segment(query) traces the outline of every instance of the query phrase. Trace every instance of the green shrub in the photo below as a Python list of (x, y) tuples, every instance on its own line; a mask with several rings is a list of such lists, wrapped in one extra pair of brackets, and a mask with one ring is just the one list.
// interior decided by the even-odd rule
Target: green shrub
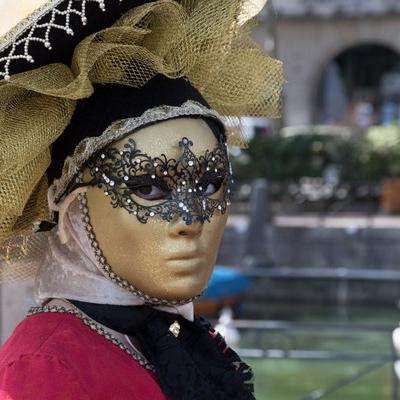
[(380, 135), (376, 132), (360, 137), (346, 137), (334, 135), (322, 135), (311, 131), (310, 134), (290, 135), (292, 136), (273, 135), (265, 137), (255, 137), (249, 144), (249, 148), (233, 159), (233, 163), (235, 174), (239, 180), (247, 181), (260, 177), (264, 177), (273, 182), (290, 182), (297, 181), (303, 177), (323, 177), (328, 167), (335, 166), (339, 172), (341, 181), (366, 181), (377, 182), (387, 176), (400, 176), (400, 139), (395, 146), (392, 139), (390, 146), (377, 145), (376, 137)]

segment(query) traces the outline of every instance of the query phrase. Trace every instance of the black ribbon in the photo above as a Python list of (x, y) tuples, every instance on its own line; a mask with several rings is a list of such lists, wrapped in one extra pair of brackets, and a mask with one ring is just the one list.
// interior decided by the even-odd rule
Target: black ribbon
[[(178, 315), (157, 310), (148, 306), (130, 306), (104, 305), (68, 300), (92, 319), (112, 329), (135, 338), (139, 343), (142, 351), (145, 356), (155, 367), (160, 386), (164, 393), (172, 400), (254, 400), (251, 368), (240, 360), (239, 356), (227, 346), (223, 338), (213, 330), (208, 322), (201, 318), (197, 318), (192, 322)], [(180, 332), (177, 338), (168, 330), (176, 320), (180, 325)]]

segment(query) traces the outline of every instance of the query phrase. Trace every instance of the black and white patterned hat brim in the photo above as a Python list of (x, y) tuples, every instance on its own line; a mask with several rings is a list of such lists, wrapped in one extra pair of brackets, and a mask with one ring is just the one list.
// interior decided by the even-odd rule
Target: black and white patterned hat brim
[(147, 0), (50, 0), (0, 38), (0, 80), (9, 80), (12, 75), (41, 67), (53, 63), (63, 63), (69, 65), (75, 46), (88, 35), (112, 25), (121, 15), (133, 8), (151, 2)]

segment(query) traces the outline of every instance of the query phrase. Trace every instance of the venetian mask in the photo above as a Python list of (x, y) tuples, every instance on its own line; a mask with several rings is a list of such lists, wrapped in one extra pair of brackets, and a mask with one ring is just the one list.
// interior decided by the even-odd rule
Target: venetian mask
[(124, 282), (151, 297), (172, 301), (183, 301), (198, 294), (206, 287), (215, 263), (227, 216), (226, 211), (229, 201), (231, 174), (226, 145), (217, 138), (203, 119), (180, 118), (157, 123), (138, 130), (111, 144), (97, 153), (87, 162), (83, 177), (84, 182), (90, 185), (86, 195), (86, 203), (91, 226), (111, 278)]

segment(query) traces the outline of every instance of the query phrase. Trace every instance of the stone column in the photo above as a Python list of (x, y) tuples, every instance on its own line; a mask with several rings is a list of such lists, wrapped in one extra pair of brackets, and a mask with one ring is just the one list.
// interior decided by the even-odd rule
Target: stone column
[(33, 282), (31, 281), (11, 284), (5, 284), (1, 285), (0, 294), (0, 344), (4, 343), (16, 326), (25, 316), (28, 310), (34, 303), (32, 292)]

